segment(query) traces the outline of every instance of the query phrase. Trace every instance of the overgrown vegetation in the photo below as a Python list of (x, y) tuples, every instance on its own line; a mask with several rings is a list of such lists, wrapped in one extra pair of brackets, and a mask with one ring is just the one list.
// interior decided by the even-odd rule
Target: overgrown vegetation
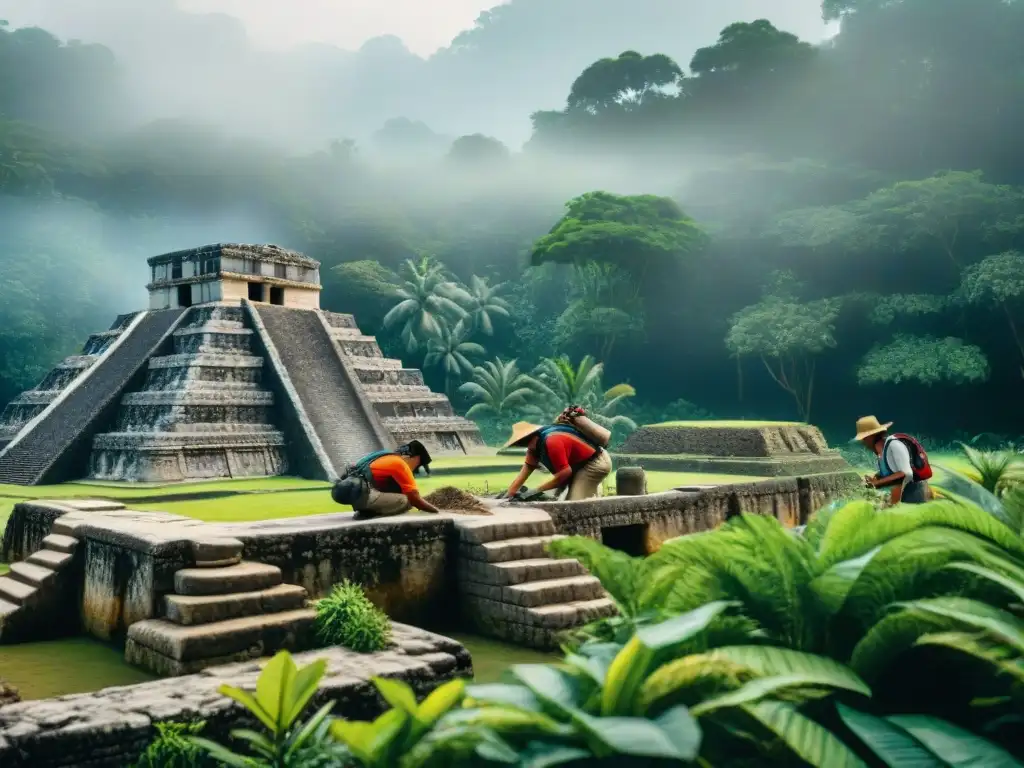
[(335, 585), (330, 594), (315, 603), (316, 612), (315, 629), (318, 639), (325, 645), (340, 645), (361, 653), (370, 653), (385, 649), (390, 643), (392, 630), (390, 618), (370, 601), (360, 585), (345, 580), (340, 584)]
[[(520, 417), (517, 402), (480, 398), (472, 387), (486, 361), (514, 361), (529, 376), (546, 357), (600, 362), (606, 384), (627, 383), (637, 391), (613, 413), (642, 423), (680, 397), (728, 418), (812, 418), (833, 434), (852, 421), (849, 402), (899, 403), (901, 428), (950, 440), (958, 430), (1024, 431), (1020, 410), (998, 407), (1019, 397), (1024, 366), (1024, 160), (1019, 143), (1024, 12), (1019, 3), (1000, 0), (827, 1), (822, 8), (839, 28), (827, 45), (800, 39), (781, 7), (765, 7), (772, 19), (730, 23), (728, 4), (713, 4), (722, 30), (698, 42), (687, 14), (708, 18), (698, 0), (615, 2), (510, 0), (428, 62), (397, 48), (343, 56), (309, 75), (345, 109), (294, 108), (296, 78), (315, 64), (251, 49), (228, 19), (187, 18), (204, 30), (208, 50), (236, 52), (204, 62), (204, 86), (253, 78), (229, 95), (287, 115), (304, 125), (307, 143), (275, 149), (194, 121), (205, 109), (150, 108), (153, 89), (125, 52), (87, 43), (63, 44), (42, 30), (0, 28), (0, 211), (7, 301), (0, 313), (0, 398), (6, 402), (111, 320), (109, 313), (141, 305), (145, 257), (166, 244), (221, 237), (278, 241), (323, 261), (324, 307), (355, 313), (362, 328), (452, 396), (460, 412), (484, 401)], [(409, 108), (462, 124), (468, 136), (448, 136), (421, 121), (396, 116), (359, 144), (343, 136), (384, 94), (389, 116)], [(561, 90), (561, 105), (532, 114), (532, 137), (520, 153), (477, 133), (489, 114), (526, 116)], [(349, 80), (372, 84), (379, 75), (389, 84), (349, 93)], [(779, 286), (779, 272), (799, 274), (803, 285)], [(460, 111), (438, 93), (475, 103)], [(136, 124), (152, 113), (179, 118)], [(909, 278), (889, 280), (894, 264)], [(586, 48), (589, 62), (568, 55)]]
[[(389, 709), (371, 723), (332, 720), (318, 712), (301, 730), (294, 719), (290, 729), (323, 733), (357, 766), (510, 765), (558, 765), (596, 758), (726, 766), (811, 764), (822, 768), (945, 763), (955, 754), (984, 765), (1020, 766), (1024, 755), (1017, 734), (1024, 723), (1024, 538), (1013, 524), (1012, 479), (1000, 497), (950, 470), (935, 480), (945, 498), (922, 505), (901, 505), (885, 511), (867, 501), (837, 502), (821, 510), (801, 532), (785, 529), (776, 519), (742, 514), (716, 530), (673, 539), (648, 559), (633, 558), (588, 539), (572, 537), (551, 543), (554, 555), (580, 558), (620, 607), (619, 616), (597, 622), (568, 638), (562, 663), (514, 665), (501, 683), (481, 685), (452, 681), (438, 688), (420, 704), (403, 682), (373, 680)], [(282, 731), (278, 720), (261, 718), (272, 734)], [(308, 682), (323, 672), (319, 669), (295, 674)], [(273, 696), (261, 677), (256, 695)]]
[(205, 751), (190, 738), (200, 735), (205, 727), (204, 720), (184, 723), (168, 722), (159, 722), (154, 725), (158, 735), (135, 764), (134, 768), (207, 768), (218, 764), (209, 757)]

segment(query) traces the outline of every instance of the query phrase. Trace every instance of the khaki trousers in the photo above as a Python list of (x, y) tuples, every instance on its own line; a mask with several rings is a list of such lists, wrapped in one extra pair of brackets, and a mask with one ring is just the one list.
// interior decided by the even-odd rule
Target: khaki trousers
[(611, 472), (612, 468), (612, 463), (609, 453), (603, 449), (598, 454), (577, 471), (573, 476), (565, 500), (581, 500), (599, 497), (601, 493), (601, 487), (604, 481)]
[(371, 488), (368, 493), (366, 501), (358, 504), (355, 509), (359, 517), (383, 517), (399, 515), (409, 511), (412, 507), (406, 496), (400, 493), (384, 493)]

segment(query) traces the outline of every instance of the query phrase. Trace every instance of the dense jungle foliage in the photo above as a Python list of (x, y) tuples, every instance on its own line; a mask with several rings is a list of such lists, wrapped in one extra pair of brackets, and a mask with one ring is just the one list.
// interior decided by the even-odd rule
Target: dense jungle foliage
[(533, 114), (533, 135), (520, 152), (479, 133), (455, 138), (438, 157), (417, 151), (379, 155), (385, 139), (409, 149), (427, 127), (411, 119), (390, 121), (374, 138), (377, 154), (345, 135), (313, 154), (237, 136), (222, 125), (260, 115), (199, 114), (141, 125), (130, 122), (126, 71), (115, 51), (85, 42), (63, 42), (41, 29), (0, 28), (0, 256), (6, 284), (0, 316), (0, 399), (11, 399), (120, 312), (144, 306), (145, 256), (209, 241), (270, 241), (305, 252), (323, 262), (324, 307), (354, 313), (364, 331), (379, 335), (386, 352), (426, 369), (430, 383), (489, 424), (514, 420), (556, 380), (573, 385), (569, 373), (600, 365), (592, 400), (635, 422), (705, 416), (809, 419), (844, 439), (855, 416), (873, 412), (924, 435), (1024, 432), (1024, 409), (1008, 407), (1024, 393), (1024, 149), (1017, 138), (1024, 114), (1024, 2), (999, 0), (825, 0), (823, 13), (840, 24), (835, 38), (814, 46), (766, 21), (731, 24), (685, 62), (655, 51), (610, 50), (564, 86), (565, 108)]
[[(388, 709), (371, 723), (332, 718), (334, 703), (316, 692), (327, 667), (322, 659), (299, 669), (285, 651), (264, 667), (254, 695), (224, 684), (219, 690), (248, 709), (260, 730), (235, 731), (224, 743), (192, 738), (217, 764), (261, 766), (534, 766), (576, 765), (819, 766), (823, 768), (906, 768), (910, 766), (1020, 766), (1024, 665), (1024, 512), (1019, 457), (1008, 452), (991, 491), (954, 471), (942, 471), (935, 485), (943, 499), (885, 509), (869, 500), (836, 502), (818, 512), (803, 529), (786, 529), (775, 518), (739, 514), (714, 530), (677, 537), (648, 558), (634, 558), (586, 537), (565, 537), (548, 545), (554, 556), (579, 558), (613, 597), (619, 613), (572, 632), (564, 644), (560, 663), (512, 665), (499, 683), (446, 682), (420, 701), (406, 682), (383, 678), (372, 679)], [(973, 478), (983, 479), (981, 456), (973, 455)]]

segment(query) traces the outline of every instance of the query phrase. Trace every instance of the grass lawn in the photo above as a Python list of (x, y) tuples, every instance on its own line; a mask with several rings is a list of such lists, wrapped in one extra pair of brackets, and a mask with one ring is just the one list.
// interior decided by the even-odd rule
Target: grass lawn
[[(123, 484), (92, 482), (78, 482), (52, 486), (23, 486), (0, 485), (0, 531), (2, 531), (14, 505), (23, 500), (46, 498), (102, 498), (121, 501), (131, 508), (169, 512), (211, 522), (242, 522), (345, 511), (349, 508), (335, 505), (328, 494), (328, 483), (289, 477), (223, 480), (174, 484)], [(434, 466), (441, 471), (418, 481), (424, 494), (445, 486), (453, 485), (481, 495), (498, 493), (512, 481), (514, 470), (502, 468), (516, 463), (515, 457), (486, 455), (439, 459)], [(664, 472), (648, 472), (649, 492), (659, 492), (686, 485), (715, 485), (756, 481), (764, 478), (754, 476)], [(960, 456), (951, 454), (932, 455), (932, 461), (963, 472), (967, 462)], [(614, 479), (610, 477), (606, 487), (608, 493), (614, 490)], [(445, 468), (457, 470), (457, 474), (445, 475)], [(467, 472), (471, 467), (479, 467), (479, 472)]]

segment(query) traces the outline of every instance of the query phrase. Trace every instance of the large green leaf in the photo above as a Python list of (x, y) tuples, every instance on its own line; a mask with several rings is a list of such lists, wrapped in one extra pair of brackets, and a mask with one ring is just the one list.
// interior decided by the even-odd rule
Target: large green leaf
[(751, 704), (744, 705), (742, 709), (771, 731), (797, 755), (811, 765), (826, 768), (866, 768), (865, 763), (829, 730), (803, 715), (793, 706), (777, 701), (762, 700)]
[(1024, 659), (1010, 647), (986, 637), (984, 633), (973, 634), (962, 632), (946, 632), (921, 636), (917, 641), (916, 645), (940, 646), (970, 655), (994, 666), (1000, 671), (1014, 679), (1019, 684), (1024, 685)]
[(474, 684), (466, 687), (466, 698), (474, 703), (504, 704), (530, 711), (540, 711), (542, 707), (540, 699), (528, 688), (523, 685), (500, 683), (493, 683), (489, 684)]
[(887, 720), (863, 713), (839, 704), (838, 709), (841, 718), (847, 727), (869, 747), (890, 768), (948, 768), (949, 764), (942, 760), (906, 731)]
[(699, 750), (700, 738), (698, 728), (694, 742), (692, 729), (670, 734), (667, 729), (678, 727), (678, 722), (669, 718), (663, 727), (658, 721), (652, 721), (645, 718), (621, 717), (593, 717), (581, 711), (575, 711), (572, 718), (586, 734), (588, 743), (597, 757), (608, 757), (616, 755), (661, 758), (683, 761), (692, 761)]
[(705, 630), (710, 623), (733, 604), (725, 601), (716, 601), (682, 615), (659, 624), (638, 628), (634, 636), (619, 653), (609, 666), (601, 699), (601, 713), (605, 716), (633, 711), (633, 705), (644, 679), (660, 657)]
[(992, 743), (945, 721), (931, 717), (912, 715), (889, 716), (889, 722), (903, 729), (954, 768), (1022, 768), (1022, 764), (1013, 758), (1011, 754)]
[(370, 679), (378, 690), (384, 700), (392, 707), (400, 710), (410, 715), (415, 715), (417, 708), (417, 703), (415, 695), (410, 686), (401, 680), (379, 677), (374, 677)]
[(691, 708), (691, 713), (698, 718), (720, 709), (738, 707), (768, 698), (784, 691), (795, 692), (801, 689), (813, 689), (814, 698), (819, 698), (818, 691), (821, 687), (827, 687), (827, 683), (815, 680), (803, 675), (787, 675), (774, 677), (759, 678), (746, 683), (740, 688), (709, 699)]
[(865, 696), (871, 696), (870, 688), (856, 673), (844, 665), (825, 657), (799, 651), (769, 646), (731, 646), (713, 650), (706, 655), (713, 659), (722, 658), (741, 665), (764, 677), (800, 677), (805, 679), (808, 685), (820, 685), (852, 691)]
[(298, 719), (305, 708), (316, 693), (327, 667), (326, 660), (318, 659), (302, 668), (297, 668), (283, 699), (282, 722), (285, 728), (290, 728)]
[(841, 610), (848, 596), (861, 574), (882, 547), (875, 547), (862, 555), (854, 558), (836, 563), (810, 583), (810, 587), (830, 613), (835, 614)]
[(288, 701), (291, 685), (297, 671), (296, 666), (290, 654), (286, 651), (280, 651), (266, 665), (257, 678), (256, 687), (256, 701), (274, 724), (273, 733), (283, 731), (286, 726), (284, 720), (285, 710), (288, 706)]
[(986, 631), (992, 636), (1024, 653), (1024, 622), (1008, 612), (979, 601), (956, 597), (943, 597), (902, 603), (897, 606), (916, 612), (933, 615), (948, 619), (966, 626)]
[[(1022, 602), (1024, 602), (1024, 583), (991, 569), (969, 562), (951, 563), (948, 568), (972, 573), (982, 577), (1004, 588)], [(1011, 562), (1006, 564), (1012, 566)]]
[(538, 664), (521, 664), (511, 667), (511, 674), (533, 692), (536, 697), (557, 710), (563, 711), (576, 706), (580, 695), (580, 685), (578, 679), (567, 673), (550, 665)]

